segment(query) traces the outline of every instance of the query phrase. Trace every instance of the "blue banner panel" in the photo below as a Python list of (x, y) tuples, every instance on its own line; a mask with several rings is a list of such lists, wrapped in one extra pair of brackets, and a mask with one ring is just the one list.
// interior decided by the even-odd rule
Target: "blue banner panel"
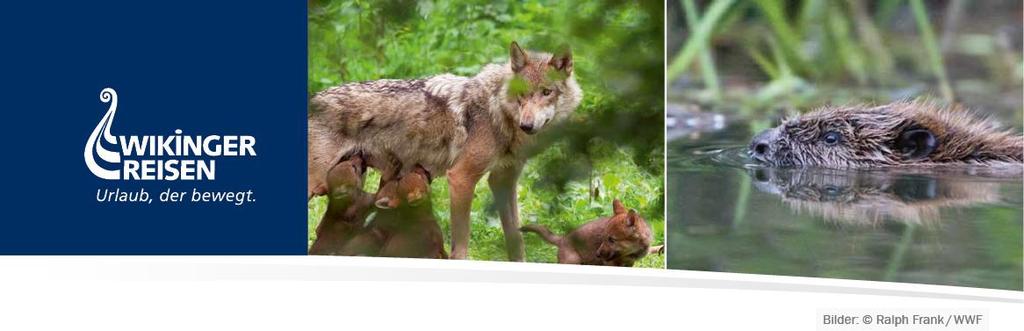
[(0, 218), (0, 254), (305, 254), (307, 241), (305, 192), (306, 64), (306, 3), (301, 1), (249, 2), (214, 2), (186, 1), (170, 3), (118, 1), (114, 2), (10, 2), (0, 5), (0, 90), (4, 129), (0, 131), (4, 157), (0, 169), (6, 182), (0, 194), (4, 213)]

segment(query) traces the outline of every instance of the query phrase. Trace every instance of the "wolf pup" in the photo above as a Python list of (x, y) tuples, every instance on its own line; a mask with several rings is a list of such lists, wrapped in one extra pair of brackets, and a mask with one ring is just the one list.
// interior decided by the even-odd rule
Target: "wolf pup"
[[(651, 252), (652, 233), (644, 219), (631, 209), (627, 211), (617, 198), (613, 203), (614, 215), (588, 222), (565, 236), (555, 235), (543, 226), (534, 224), (523, 226), (520, 231), (537, 233), (546, 241), (558, 247), (558, 262), (564, 264), (607, 265), (612, 266), (631, 266), (638, 260)], [(660, 251), (660, 246), (653, 251)]]
[(365, 150), (370, 156), (369, 165), (380, 170), (389, 177), (409, 173), (415, 165), (420, 165), (429, 173), (447, 177), (451, 206), (452, 258), (462, 259), (467, 256), (470, 233), (470, 212), (475, 184), (486, 174), (502, 222), (509, 260), (522, 261), (524, 253), (519, 226), (516, 190), (518, 178), (527, 157), (524, 151), (532, 135), (570, 115), (581, 102), (582, 92), (573, 75), (573, 59), (569, 49), (555, 54), (526, 52), (514, 41), (510, 47), (510, 57), (508, 63), (487, 65), (474, 77), (463, 77), (447, 74), (412, 80), (381, 80), (341, 85), (315, 94), (309, 101), (308, 128), (308, 193), (310, 197), (325, 192), (324, 174), (340, 157), (354, 150)]
[(326, 212), (316, 229), (317, 238), (311, 246), (308, 252), (311, 255), (344, 255), (343, 248), (349, 240), (361, 232), (368, 213), (372, 210), (373, 196), (363, 191), (362, 187), (366, 168), (362, 155), (355, 154), (346, 158), (331, 169), (326, 177), (326, 186), (330, 188), (330, 198)]
[(775, 167), (857, 168), (953, 165), (1018, 166), (1024, 162), (1024, 137), (999, 129), (993, 122), (973, 117), (968, 111), (938, 107), (928, 102), (916, 101), (905, 101), (874, 107), (862, 106), (828, 107), (785, 121), (778, 127), (766, 130), (753, 138), (748, 151), (754, 160)]
[[(396, 208), (403, 203), (414, 205), (418, 205), (429, 193), (429, 183), (433, 180), (423, 167), (417, 165), (413, 172), (402, 176), (396, 175), (390, 176), (389, 181), (382, 183), (377, 192), (374, 198), (376, 207), (380, 209), (391, 209)], [(421, 185), (423, 180), (425, 180), (425, 185)]]
[(444, 249), (443, 237), (437, 221), (433, 213), (433, 206), (430, 199), (429, 192), (430, 175), (421, 167), (416, 167), (409, 173), (398, 179), (397, 196), (398, 200), (391, 209), (379, 210), (369, 227), (373, 228), (384, 238), (378, 256), (393, 257), (403, 257), (447, 259), (448, 255)]

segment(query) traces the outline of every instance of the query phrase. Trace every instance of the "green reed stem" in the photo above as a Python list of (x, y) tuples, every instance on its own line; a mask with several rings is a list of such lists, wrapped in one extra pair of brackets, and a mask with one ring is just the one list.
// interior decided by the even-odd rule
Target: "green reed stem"
[(913, 242), (914, 233), (916, 228), (914, 224), (910, 224), (906, 224), (900, 241), (897, 245), (893, 254), (891, 257), (886, 269), (885, 275), (883, 277), (883, 281), (892, 281), (896, 277), (898, 272), (902, 269), (907, 251)]
[(740, 175), (741, 181), (734, 209), (732, 226), (739, 226), (746, 218), (746, 213), (748, 209), (749, 195), (750, 197), (752, 183), (750, 175), (745, 173)]
[(669, 81), (675, 80), (683, 72), (684, 72), (698, 52), (707, 45), (714, 27), (730, 7), (736, 0), (718, 0), (711, 3), (696, 28), (692, 29), (690, 37), (684, 45), (681, 51), (677, 53), (670, 63), (666, 71), (666, 76)]
[[(703, 79), (707, 89), (712, 92), (712, 98), (717, 101), (720, 97), (721, 91), (714, 62), (711, 51), (710, 43), (706, 43), (701, 46), (699, 57)], [(700, 19), (699, 13), (693, 0), (682, 0), (681, 2), (684, 9), (689, 30), (696, 31), (698, 23)]]
[(952, 103), (955, 99), (943, 64), (943, 60), (931, 25), (929, 21), (927, 12), (922, 0), (910, 0), (913, 13), (922, 37), (929, 61), (929, 65), (939, 81), (941, 93), (946, 102)]
[(807, 62), (801, 52), (801, 47), (802, 32), (797, 30), (789, 21), (786, 13), (785, 4), (780, 0), (757, 0), (753, 2), (757, 5), (771, 27), (786, 56), (790, 65), (798, 72), (803, 73), (816, 73), (813, 67), (808, 66)]

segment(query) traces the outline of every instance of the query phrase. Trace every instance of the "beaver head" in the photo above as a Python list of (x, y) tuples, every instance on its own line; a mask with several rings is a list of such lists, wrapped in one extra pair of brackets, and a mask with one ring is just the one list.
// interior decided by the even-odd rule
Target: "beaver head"
[(774, 167), (802, 167), (855, 168), (912, 165), (1021, 163), (1024, 158), (1024, 137), (1001, 130), (992, 122), (972, 117), (967, 111), (955, 108), (943, 108), (923, 101), (906, 101), (875, 107), (857, 106), (827, 107), (785, 121), (777, 127), (766, 130), (754, 137), (749, 147), (749, 153), (754, 160)]

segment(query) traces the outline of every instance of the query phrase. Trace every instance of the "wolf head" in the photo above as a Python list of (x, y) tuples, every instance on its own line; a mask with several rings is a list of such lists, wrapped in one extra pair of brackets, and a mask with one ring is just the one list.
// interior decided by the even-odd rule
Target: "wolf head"
[(346, 157), (340, 162), (330, 169), (327, 176), (327, 182), (331, 199), (345, 199), (358, 192), (361, 192), (363, 185), (363, 180), (366, 170), (366, 163), (361, 153), (356, 153)]
[(607, 230), (606, 236), (596, 252), (597, 257), (607, 261), (612, 265), (624, 265), (629, 266), (647, 254), (651, 241), (651, 233), (645, 221), (634, 209), (628, 209), (616, 198), (613, 202), (614, 215), (609, 219), (611, 223)]
[(573, 76), (573, 60), (571, 52), (567, 47), (556, 54), (525, 52), (516, 42), (512, 42), (510, 48), (510, 67), (514, 75), (508, 86), (509, 103), (514, 104), (512, 117), (518, 117), (518, 127), (527, 134), (534, 134), (550, 123), (567, 117), (579, 105), (582, 93)]
[(412, 171), (405, 175), (387, 182), (378, 190), (375, 205), (380, 209), (393, 209), (398, 208), (404, 204), (415, 207), (419, 206), (425, 203), (429, 203), (429, 197), (430, 183), (432, 179), (429, 173), (422, 167), (417, 165)]

